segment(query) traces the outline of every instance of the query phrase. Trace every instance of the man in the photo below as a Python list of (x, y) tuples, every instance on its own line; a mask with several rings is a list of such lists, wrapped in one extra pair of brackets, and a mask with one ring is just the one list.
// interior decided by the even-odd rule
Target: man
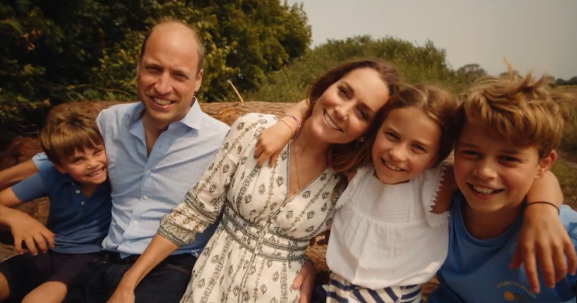
[[(159, 227), (160, 219), (181, 201), (190, 187), (196, 183), (212, 158), (228, 130), (227, 126), (202, 112), (194, 96), (202, 84), (203, 45), (194, 29), (179, 21), (164, 20), (150, 30), (143, 43), (137, 66), (137, 91), (139, 103), (117, 105), (102, 111), (97, 120), (107, 151), (109, 176), (112, 187), (112, 221), (108, 235), (102, 244), (104, 253), (87, 271), (84, 297), (88, 302), (105, 302), (116, 287), (118, 282), (147, 246)], [(196, 237), (193, 243), (176, 251), (142, 280), (135, 292), (135, 302), (178, 302), (185, 290), (196, 258), (214, 231), (214, 225)], [(301, 289), (303, 301), (308, 297), (313, 277), (309, 264), (295, 282), (298, 287), (302, 281), (306, 281)], [(40, 170), (47, 163), (42, 157), (36, 156), (34, 160)], [(9, 177), (20, 176), (25, 174), (10, 173)], [(16, 181), (11, 179), (0, 183)], [(27, 169), (30, 164), (22, 164)]]

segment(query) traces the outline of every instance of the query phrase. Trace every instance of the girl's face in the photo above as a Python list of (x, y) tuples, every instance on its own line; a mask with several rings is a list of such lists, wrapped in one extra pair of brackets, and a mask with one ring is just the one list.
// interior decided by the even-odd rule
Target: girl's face
[(309, 121), (313, 135), (322, 143), (335, 144), (342, 144), (351, 142), (365, 133), (368, 129), (377, 112), (389, 99), (389, 92), (387, 83), (382, 80), (378, 72), (370, 68), (360, 68), (350, 72), (327, 88), (314, 105)]
[(426, 114), (422, 109), (414, 107), (392, 109), (388, 114), (378, 132), (372, 150), (372, 159), (374, 164), (376, 177), (384, 183), (389, 184), (395, 184), (405, 182), (411, 179), (429, 168), (437, 162), (441, 130), (439, 125)]

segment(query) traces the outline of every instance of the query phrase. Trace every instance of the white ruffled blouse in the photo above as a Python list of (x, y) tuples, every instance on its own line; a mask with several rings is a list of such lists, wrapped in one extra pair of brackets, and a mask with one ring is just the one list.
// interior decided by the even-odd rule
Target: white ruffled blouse
[(337, 203), (337, 212), (332, 226), (327, 252), (327, 264), (330, 270), (344, 278), (350, 283), (372, 289), (420, 284), (429, 281), (441, 266), (448, 253), (448, 211), (438, 215), (430, 211), (435, 202), (437, 193), (441, 185), (446, 165), (444, 163), (428, 170), (406, 183), (391, 185), (384, 184), (374, 176), (374, 168), (370, 166), (360, 168), (343, 193)]

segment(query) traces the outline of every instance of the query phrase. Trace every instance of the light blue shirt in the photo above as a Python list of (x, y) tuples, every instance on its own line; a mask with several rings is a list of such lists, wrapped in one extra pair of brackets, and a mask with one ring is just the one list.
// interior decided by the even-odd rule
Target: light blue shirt
[[(462, 214), (463, 206), (466, 202), (463, 196), (460, 192), (454, 195), (449, 222), (450, 248), (447, 258), (437, 274), (440, 284), (428, 299), (426, 303), (496, 303), (505, 302), (566, 303), (575, 303), (575, 285), (577, 277), (569, 274), (552, 288), (545, 287), (540, 277), (541, 290), (539, 294), (535, 294), (530, 291), (527, 278), (522, 267), (514, 270), (509, 269), (508, 265), (511, 261), (518, 233), (521, 227), (524, 212), (519, 213), (515, 221), (505, 232), (491, 239), (477, 239), (470, 235), (465, 226)], [(560, 210), (560, 220), (567, 231), (574, 246), (577, 247), (577, 213), (564, 204)]]
[(54, 240), (55, 246), (53, 250), (60, 253), (73, 254), (92, 253), (101, 251), (101, 243), (106, 235), (110, 225), (111, 215), (110, 186), (107, 179), (104, 183), (98, 185), (92, 194), (88, 198), (83, 195), (77, 182), (68, 175), (58, 172), (56, 168), (51, 166), (16, 184), (10, 188), (21, 202), (28, 202), (41, 197), (48, 196), (50, 201), (49, 212), (46, 225), (55, 235)]
[[(112, 186), (112, 220), (108, 234), (102, 244), (104, 250), (120, 252), (123, 257), (132, 254), (142, 254), (158, 230), (162, 216), (168, 213), (183, 200), (188, 190), (197, 183), (214, 156), (229, 129), (227, 125), (202, 112), (196, 101), (185, 117), (180, 121), (171, 124), (157, 139), (149, 156), (147, 154), (144, 129), (141, 120), (143, 106), (140, 102), (116, 105), (102, 111), (96, 119), (103, 137), (107, 154), (109, 179)], [(194, 242), (177, 250), (174, 254), (191, 253), (198, 254), (205, 246), (215, 229), (215, 224), (202, 233), (197, 235)]]

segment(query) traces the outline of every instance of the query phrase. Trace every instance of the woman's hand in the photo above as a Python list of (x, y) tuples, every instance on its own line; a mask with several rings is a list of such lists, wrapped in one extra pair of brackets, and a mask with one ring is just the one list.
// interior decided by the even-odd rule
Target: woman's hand
[(123, 283), (119, 284), (117, 288), (107, 302), (108, 303), (134, 303), (135, 301), (134, 289), (120, 284), (122, 284)]

